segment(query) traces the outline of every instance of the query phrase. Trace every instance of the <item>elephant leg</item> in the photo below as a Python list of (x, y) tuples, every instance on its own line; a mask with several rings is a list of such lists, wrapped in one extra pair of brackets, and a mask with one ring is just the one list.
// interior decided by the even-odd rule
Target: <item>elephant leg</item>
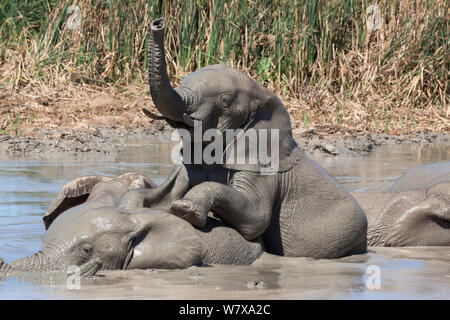
[(204, 182), (197, 185), (190, 189), (182, 199), (174, 201), (170, 208), (170, 212), (186, 220), (195, 226), (200, 227), (205, 226), (207, 215), (210, 210), (225, 223), (235, 228), (245, 239), (250, 240), (254, 239), (261, 235), (269, 225), (272, 212), (273, 203), (276, 187), (276, 176), (269, 176), (261, 177), (254, 173), (244, 172), (238, 172), (233, 178), (231, 185), (227, 185), (215, 182)]
[(173, 200), (182, 198), (188, 189), (189, 185), (189, 181), (186, 169), (184, 166), (179, 166), (175, 172), (160, 186), (156, 188), (144, 188), (131, 190), (125, 193), (121, 199), (118, 206), (127, 210), (131, 210), (144, 207), (151, 208), (167, 209)]

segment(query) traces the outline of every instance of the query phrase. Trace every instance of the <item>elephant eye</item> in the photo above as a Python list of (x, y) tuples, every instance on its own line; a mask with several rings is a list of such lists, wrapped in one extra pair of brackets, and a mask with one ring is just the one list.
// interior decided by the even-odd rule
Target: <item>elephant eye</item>
[(227, 93), (223, 93), (225, 94), (222, 94), (222, 103), (224, 107), (227, 107), (231, 105), (232, 99), (231, 95)]
[(93, 249), (91, 245), (87, 244), (84, 244), (80, 246), (80, 250), (81, 254), (87, 257), (89, 257), (92, 253)]

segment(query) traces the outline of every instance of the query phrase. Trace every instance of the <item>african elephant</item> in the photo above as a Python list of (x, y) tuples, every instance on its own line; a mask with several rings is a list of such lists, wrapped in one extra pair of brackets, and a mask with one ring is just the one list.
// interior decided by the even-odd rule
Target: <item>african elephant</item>
[(389, 192), (379, 193), (367, 193), (353, 192), (352, 194), (358, 201), (368, 217), (368, 246), (450, 246), (450, 162), (442, 162), (434, 164), (422, 166), (408, 171), (396, 181)]
[(154, 187), (153, 182), (138, 174), (128, 173), (115, 178), (96, 176), (81, 177), (66, 184), (52, 203), (43, 219), (47, 230), (42, 240), (42, 249), (33, 256), (15, 261), (8, 265), (0, 261), (0, 275), (24, 272), (48, 272), (65, 271), (70, 266), (79, 266), (82, 277), (94, 274), (100, 269), (110, 270), (115, 269), (184, 268), (202, 263), (221, 264), (249, 264), (256, 260), (263, 252), (263, 246), (259, 241), (249, 242), (233, 229), (226, 227), (216, 219), (209, 217), (205, 227), (197, 229), (181, 218), (160, 210), (141, 208), (130, 211), (117, 207), (117, 203), (125, 191), (138, 187)]
[(165, 19), (157, 19), (151, 23), (151, 34), (149, 38), (149, 79), (151, 96), (161, 116), (144, 109), (144, 113), (149, 117), (162, 118), (175, 128), (184, 128), (193, 132), (195, 123), (201, 123), (202, 133), (211, 128), (225, 135), (227, 130), (240, 129), (245, 133), (252, 131), (257, 133), (258, 146), (269, 144), (269, 137), (278, 135), (278, 148), (269, 152), (279, 154), (279, 166), (269, 174), (262, 174), (267, 165), (259, 159), (252, 163), (252, 149), (244, 143), (240, 144), (246, 135), (237, 135), (224, 149), (232, 146), (234, 160), (239, 154), (239, 145), (244, 145), (244, 162), (189, 163), (183, 162), (164, 184), (157, 188), (144, 188), (128, 191), (120, 201), (119, 207), (129, 210), (146, 207), (168, 211), (188, 221), (194, 226), (203, 227), (209, 212), (250, 240), (262, 237), (267, 252), (279, 255), (321, 258), (336, 258), (351, 254), (366, 252), (367, 219), (361, 208), (349, 193), (345, 190), (323, 169), (298, 148), (293, 138), (289, 115), (280, 99), (273, 93), (242, 73), (225, 65), (208, 66), (185, 77), (175, 90), (170, 84), (166, 68), (164, 45)]

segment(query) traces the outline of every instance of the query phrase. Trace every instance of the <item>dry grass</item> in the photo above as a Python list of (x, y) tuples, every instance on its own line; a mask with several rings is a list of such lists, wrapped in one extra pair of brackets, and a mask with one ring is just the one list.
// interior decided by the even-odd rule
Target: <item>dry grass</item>
[[(0, 129), (5, 133), (46, 118), (50, 125), (70, 124), (91, 117), (103, 116), (103, 113), (89, 112), (89, 99), (101, 93), (129, 101), (149, 101), (146, 80), (146, 40), (149, 21), (162, 14), (168, 20), (167, 49), (169, 71), (175, 84), (185, 75), (208, 64), (220, 62), (235, 66), (280, 95), (285, 103), (296, 127), (309, 126), (331, 126), (341, 130), (357, 130), (363, 132), (383, 132), (395, 134), (423, 131), (450, 132), (448, 33), (449, 29), (448, 10), (445, 0), (377, 1), (381, 12), (381, 30), (369, 31), (366, 26), (368, 1), (337, 0), (323, 1), (189, 1), (185, 2), (133, 1), (50, 1), (47, 10), (37, 0), (23, 3), (33, 3), (44, 11), (38, 15), (31, 15), (37, 8), (19, 7), (20, 15), (9, 16), (2, 9), (11, 4), (0, 6)], [(67, 26), (67, 8), (73, 2), (82, 8), (82, 25), (80, 30), (70, 30)], [(85, 103), (82, 111), (76, 109), (74, 101)], [(135, 124), (141, 123), (127, 116), (123, 117)], [(111, 108), (119, 117), (122, 110)], [(129, 108), (122, 113), (137, 111)]]

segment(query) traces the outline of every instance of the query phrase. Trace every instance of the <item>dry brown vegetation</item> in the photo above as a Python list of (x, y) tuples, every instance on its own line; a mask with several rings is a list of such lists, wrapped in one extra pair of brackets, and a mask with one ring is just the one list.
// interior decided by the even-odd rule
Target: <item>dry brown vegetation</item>
[[(147, 25), (152, 18), (162, 15), (168, 20), (167, 47), (169, 72), (175, 85), (188, 73), (208, 64), (220, 62), (235, 66), (280, 95), (289, 111), (295, 128), (309, 126), (366, 132), (381, 132), (396, 134), (423, 131), (450, 132), (448, 35), (449, 31), (448, 9), (445, 0), (377, 1), (381, 13), (380, 30), (369, 30), (366, 25), (368, 1), (335, 0), (327, 1), (179, 1), (116, 1), (100, 2), (88, 0), (70, 1), (50, 1), (50, 6), (40, 5), (48, 1), (23, 2), (17, 9), (19, 18), (6, 15), (7, 10), (0, 9), (0, 133), (26, 133), (29, 128), (72, 126), (83, 128), (86, 124), (131, 125), (140, 126), (149, 124), (139, 110), (142, 106), (151, 104), (146, 83), (146, 49)], [(82, 19), (81, 30), (67, 29), (67, 8), (72, 3), (80, 6)], [(35, 7), (25, 7), (34, 2)]]

